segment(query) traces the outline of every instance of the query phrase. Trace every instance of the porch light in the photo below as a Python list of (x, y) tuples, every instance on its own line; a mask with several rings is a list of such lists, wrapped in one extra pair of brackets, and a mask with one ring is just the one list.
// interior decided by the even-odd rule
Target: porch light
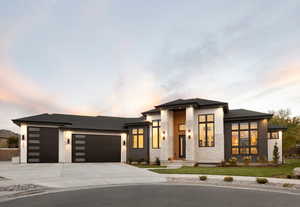
[(126, 144), (125, 139), (123, 142), (123, 146), (127, 145)]
[(25, 136), (23, 134), (22, 136), (22, 140), (25, 140)]
[(70, 144), (70, 139), (67, 139), (67, 144)]

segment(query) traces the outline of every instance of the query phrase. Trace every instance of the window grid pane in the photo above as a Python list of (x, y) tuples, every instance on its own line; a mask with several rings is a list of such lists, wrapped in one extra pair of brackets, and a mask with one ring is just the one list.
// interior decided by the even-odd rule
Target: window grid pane
[(144, 148), (144, 144), (143, 135), (139, 135), (138, 138), (139, 138), (138, 143), (138, 148)]
[(159, 128), (153, 128), (152, 141), (152, 148), (157, 149), (159, 148)]

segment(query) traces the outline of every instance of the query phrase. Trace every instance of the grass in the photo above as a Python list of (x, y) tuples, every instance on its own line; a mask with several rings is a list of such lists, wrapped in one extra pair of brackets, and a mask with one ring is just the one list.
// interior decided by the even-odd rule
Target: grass
[(293, 169), (297, 167), (300, 167), (300, 159), (291, 159), (286, 161), (286, 164), (276, 167), (213, 167), (215, 168), (209, 167), (184, 167), (177, 169), (155, 169), (151, 170), (151, 171), (162, 174), (196, 174), (219, 175), (243, 176), (266, 177), (277, 177), (286, 178), (286, 176), (293, 173)]
[(165, 166), (155, 165), (146, 165), (139, 164), (135, 165), (131, 165), (133, 166), (141, 168), (167, 168)]

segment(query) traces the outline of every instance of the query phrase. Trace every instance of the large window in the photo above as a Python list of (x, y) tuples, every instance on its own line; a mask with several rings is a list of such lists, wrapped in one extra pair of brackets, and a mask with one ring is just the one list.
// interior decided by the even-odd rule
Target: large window
[(139, 149), (145, 148), (144, 147), (144, 129), (142, 128), (138, 128), (140, 129), (134, 128), (136, 129), (132, 129), (132, 138), (133, 136), (132, 144), (132, 148)]
[(199, 133), (198, 131), (199, 141), (199, 147), (214, 147), (215, 143), (214, 138), (215, 140), (214, 129), (214, 115), (212, 114), (208, 114), (206, 115), (199, 115), (198, 120), (198, 127)]
[(243, 122), (241, 123), (232, 123), (232, 143), (232, 155), (254, 155), (258, 154), (258, 147), (257, 149), (258, 141), (258, 126), (257, 122)]
[(160, 147), (160, 120), (155, 120), (153, 121), (152, 122), (152, 148), (155, 149), (159, 149)]

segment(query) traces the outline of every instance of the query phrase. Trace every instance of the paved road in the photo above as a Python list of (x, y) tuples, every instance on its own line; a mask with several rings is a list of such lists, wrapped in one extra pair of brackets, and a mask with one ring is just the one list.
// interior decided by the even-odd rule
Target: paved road
[(103, 207), (107, 206), (118, 207), (129, 207), (137, 206), (148, 207), (152, 206), (159, 207), (180, 207), (201, 206), (210, 207), (220, 206), (224, 207), (228, 206), (233, 207), (259, 207), (299, 207), (300, 201), (300, 196), (280, 193), (269, 192), (250, 190), (244, 190), (212, 187), (200, 186), (185, 186), (163, 185), (142, 185), (138, 186), (129, 186), (102, 188), (56, 193), (24, 198), (11, 201), (0, 204), (1, 207), (72, 207), (94, 207), (99, 206)]

